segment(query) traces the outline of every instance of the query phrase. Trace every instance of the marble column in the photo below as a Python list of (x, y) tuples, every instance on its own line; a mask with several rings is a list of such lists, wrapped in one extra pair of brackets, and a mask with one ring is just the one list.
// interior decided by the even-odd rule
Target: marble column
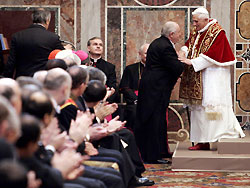
[(229, 41), (230, 41), (230, 0), (211, 0), (211, 8), (210, 15), (211, 17), (216, 19), (218, 22), (226, 32), (226, 35)]
[(82, 4), (81, 11), (81, 46), (82, 50), (87, 50), (87, 43), (88, 39), (95, 36), (100, 37), (101, 37), (101, 0), (81, 0), (81, 6)]

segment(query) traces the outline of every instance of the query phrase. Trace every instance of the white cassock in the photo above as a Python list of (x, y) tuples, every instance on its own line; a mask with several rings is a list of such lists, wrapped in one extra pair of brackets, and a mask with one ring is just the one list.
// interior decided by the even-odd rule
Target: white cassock
[[(212, 59), (202, 54), (201, 53), (199, 57), (191, 60), (194, 68), (195, 72), (202, 71), (203, 92), (203, 96), (202, 105), (194, 105), (190, 106), (191, 114), (190, 119), (191, 117), (190, 140), (193, 142), (213, 142), (217, 141), (221, 138), (237, 138), (245, 136), (237, 119), (233, 111), (232, 106), (231, 81), (230, 66), (232, 63), (227, 63), (220, 67), (221, 64)], [(212, 119), (209, 114), (216, 118)]]

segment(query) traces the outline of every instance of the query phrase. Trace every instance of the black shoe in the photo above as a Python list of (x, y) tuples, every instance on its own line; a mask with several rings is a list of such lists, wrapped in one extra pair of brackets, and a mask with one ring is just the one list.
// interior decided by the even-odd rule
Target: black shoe
[(147, 161), (146, 160), (145, 164), (172, 164), (172, 162), (168, 160), (160, 159), (161, 160)]
[(168, 160), (160, 159), (162, 160), (157, 160), (157, 164), (172, 164), (172, 162)]
[(143, 186), (151, 186), (155, 184), (155, 182), (151, 180), (148, 180), (150, 179), (144, 177), (140, 178), (139, 178), (135, 176), (130, 182), (130, 186), (136, 186), (134, 187)]

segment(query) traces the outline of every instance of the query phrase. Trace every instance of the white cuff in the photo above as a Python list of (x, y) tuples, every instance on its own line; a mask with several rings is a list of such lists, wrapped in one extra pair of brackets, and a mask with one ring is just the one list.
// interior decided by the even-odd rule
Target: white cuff
[(196, 72), (200, 71), (208, 67), (213, 65), (213, 63), (211, 63), (202, 57), (198, 56), (200, 57), (194, 58), (196, 59), (191, 59), (192, 64), (195, 71)]
[(50, 145), (48, 145), (44, 147), (46, 148), (44, 149), (52, 151), (54, 154), (55, 152), (56, 151), (54, 146)]
[(186, 46), (182, 46), (180, 50), (184, 52), (185, 52), (185, 57), (189, 56), (188, 55), (188, 47)]

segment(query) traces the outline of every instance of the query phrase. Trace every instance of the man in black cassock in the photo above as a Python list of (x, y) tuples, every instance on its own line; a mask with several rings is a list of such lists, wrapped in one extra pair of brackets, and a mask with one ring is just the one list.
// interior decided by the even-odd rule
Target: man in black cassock
[(168, 22), (164, 24), (161, 32), (161, 36), (153, 41), (150, 45), (147, 54), (146, 66), (142, 75), (141, 82), (140, 80), (137, 108), (137, 123), (135, 129), (135, 133), (137, 144), (140, 150), (144, 162), (151, 163), (166, 163), (167, 161), (162, 160), (161, 154), (168, 153), (167, 138), (167, 131), (166, 112), (169, 102), (172, 90), (183, 70), (183, 64), (178, 59), (174, 44), (180, 39), (180, 29), (178, 24), (174, 22)]
[(123, 95), (124, 98), (126, 102), (126, 106), (124, 112), (124, 120), (127, 120), (126, 127), (131, 129), (134, 130), (136, 118), (136, 111), (138, 96), (139, 81), (140, 81), (142, 73), (144, 69), (146, 61), (146, 55), (149, 44), (145, 43), (147, 44), (144, 44), (140, 47), (139, 54), (141, 61), (127, 66), (124, 71), (120, 83), (120, 91)]
[(87, 43), (87, 46), (90, 58), (90, 62), (87, 64), (89, 65), (97, 68), (103, 71), (107, 78), (106, 85), (106, 86), (110, 88), (114, 88), (116, 90), (114, 94), (113, 95), (109, 97), (108, 102), (112, 103), (113, 102), (120, 102), (119, 100), (119, 96), (117, 90), (116, 82), (116, 78), (115, 65), (111, 63), (106, 61), (102, 58), (103, 48), (103, 43), (100, 37), (94, 37), (90, 39), (89, 39)]

